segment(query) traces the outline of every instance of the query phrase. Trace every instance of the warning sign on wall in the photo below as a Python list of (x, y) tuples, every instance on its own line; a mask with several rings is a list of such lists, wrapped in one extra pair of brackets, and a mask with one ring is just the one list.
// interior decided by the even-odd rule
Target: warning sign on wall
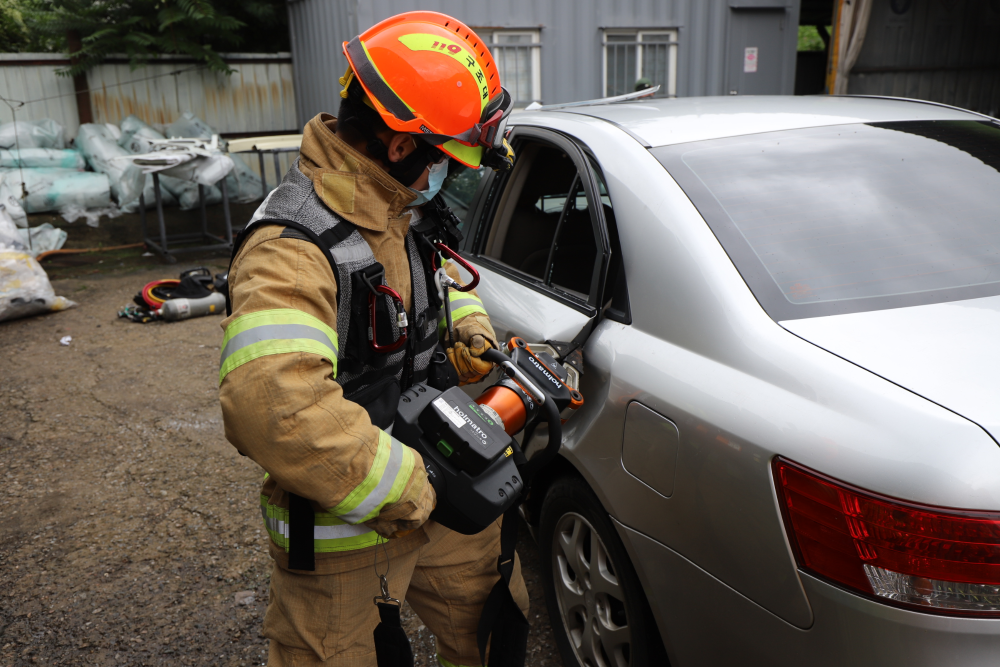
[(745, 47), (744, 64), (744, 73), (753, 73), (757, 71), (758, 59), (758, 47)]

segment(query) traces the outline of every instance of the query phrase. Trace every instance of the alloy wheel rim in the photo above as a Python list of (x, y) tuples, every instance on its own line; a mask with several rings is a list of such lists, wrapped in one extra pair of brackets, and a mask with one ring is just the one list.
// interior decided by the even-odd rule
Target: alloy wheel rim
[(562, 623), (579, 663), (587, 667), (629, 667), (631, 652), (631, 633), (625, 611), (625, 595), (614, 564), (605, 545), (591, 524), (581, 515), (570, 512), (560, 517), (553, 535), (552, 550), (553, 580)]

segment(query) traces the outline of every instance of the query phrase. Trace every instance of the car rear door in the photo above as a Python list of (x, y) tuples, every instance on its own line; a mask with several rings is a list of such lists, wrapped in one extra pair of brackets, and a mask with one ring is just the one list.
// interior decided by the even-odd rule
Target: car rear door
[(466, 218), (462, 254), (483, 276), (478, 288), (499, 339), (505, 341), (516, 334), (530, 341), (571, 341), (596, 318), (605, 299), (605, 283), (613, 251), (604, 210), (610, 208), (605, 189), (603, 199), (599, 176), (582, 149), (562, 134), (534, 127), (517, 127), (510, 138), (518, 157), (512, 170), (505, 174), (491, 173), (484, 177)]

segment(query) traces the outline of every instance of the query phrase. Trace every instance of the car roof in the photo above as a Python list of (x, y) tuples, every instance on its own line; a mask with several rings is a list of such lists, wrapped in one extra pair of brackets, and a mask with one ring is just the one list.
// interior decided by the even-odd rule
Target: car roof
[(620, 127), (646, 146), (651, 147), (783, 130), (855, 123), (918, 120), (987, 120), (988, 116), (932, 103), (904, 99), (818, 95), (814, 96), (728, 96), (638, 100), (630, 102), (559, 108), (519, 114), (525, 121), (532, 120), (544, 124), (543, 118), (550, 114), (577, 114), (603, 119)]

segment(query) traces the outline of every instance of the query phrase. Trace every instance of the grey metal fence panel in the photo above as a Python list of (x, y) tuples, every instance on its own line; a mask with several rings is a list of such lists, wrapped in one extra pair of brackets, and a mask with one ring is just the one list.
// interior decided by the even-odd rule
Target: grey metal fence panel
[[(224, 54), (224, 59), (236, 72), (230, 76), (215, 74), (184, 58), (164, 56), (134, 71), (124, 59), (114, 59), (91, 70), (87, 76), (95, 122), (119, 123), (126, 116), (134, 114), (151, 124), (168, 124), (187, 111), (194, 113), (222, 134), (296, 132), (298, 127), (290, 53), (280, 54)], [(4, 86), (0, 94), (26, 103), (18, 112), (18, 119), (53, 118), (65, 127), (68, 139), (74, 137), (79, 125), (72, 79), (57, 75), (55, 71), (69, 64), (62, 56), (50, 54), (0, 54), (0, 80)], [(0, 123), (13, 118), (7, 105), (0, 104)]]

